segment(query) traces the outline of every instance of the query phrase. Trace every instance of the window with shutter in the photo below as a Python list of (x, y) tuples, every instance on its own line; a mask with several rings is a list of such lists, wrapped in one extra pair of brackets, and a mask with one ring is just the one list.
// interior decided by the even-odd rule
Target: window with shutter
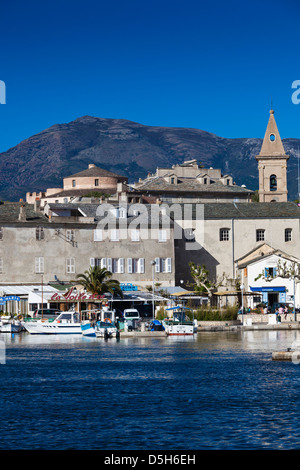
[(112, 268), (109, 270), (113, 273), (118, 273), (118, 269), (119, 265), (118, 261), (120, 260), (113, 258), (112, 261)]
[(42, 257), (36, 257), (35, 260), (35, 272), (38, 273), (44, 273), (44, 258)]
[(162, 270), (161, 269), (160, 258), (155, 258), (155, 272), (158, 273)]
[(36, 230), (36, 240), (38, 240), (39, 241), (44, 239), (44, 231), (43, 227), (37, 227)]
[(144, 273), (144, 258), (140, 258), (139, 261), (139, 267), (138, 272), (140, 273)]
[(66, 232), (66, 236), (67, 240), (72, 242), (73, 240), (74, 242), (75, 237), (74, 230), (70, 229), (67, 229)]
[(139, 271), (139, 260), (136, 258), (135, 257), (132, 261), (133, 265), (132, 264), (133, 271), (131, 272), (135, 273), (138, 273)]
[(73, 273), (75, 273), (75, 259), (73, 258), (67, 258), (66, 261), (66, 271), (68, 274)]
[(131, 241), (140, 241), (140, 231), (135, 229), (132, 229), (131, 232)]
[(166, 242), (167, 240), (167, 231), (165, 230), (159, 230), (159, 242)]
[(119, 267), (118, 272), (120, 273), (124, 273), (124, 258), (120, 258), (119, 261)]
[(172, 260), (171, 258), (167, 258), (166, 268), (167, 266), (166, 272), (170, 273), (171, 271), (172, 273)]
[(111, 241), (119, 241), (119, 230), (115, 229), (112, 229), (111, 232)]
[(127, 261), (127, 271), (130, 275), (133, 272), (132, 259), (133, 258), (128, 258)]
[(102, 229), (95, 229), (94, 232), (94, 241), (103, 241), (103, 238)]

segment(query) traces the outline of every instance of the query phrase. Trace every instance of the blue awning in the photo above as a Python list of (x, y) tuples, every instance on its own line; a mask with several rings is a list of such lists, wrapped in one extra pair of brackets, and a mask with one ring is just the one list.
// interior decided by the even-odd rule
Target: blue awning
[(282, 286), (258, 287), (251, 287), (250, 285), (250, 290), (254, 292), (286, 292), (286, 287)]
[(176, 310), (180, 309), (185, 310), (191, 310), (193, 309), (181, 306), (177, 306), (175, 307), (171, 307), (164, 309), (167, 310)]

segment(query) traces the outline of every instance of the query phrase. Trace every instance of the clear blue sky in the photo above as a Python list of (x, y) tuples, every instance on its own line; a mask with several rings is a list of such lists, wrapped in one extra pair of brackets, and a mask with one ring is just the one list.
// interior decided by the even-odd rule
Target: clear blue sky
[(0, 105), (0, 120), (1, 128), (0, 151), (4, 151), (30, 136), (58, 123), (68, 122), (86, 114), (106, 118), (122, 118), (153, 126), (190, 127), (206, 130), (223, 137), (263, 137), (267, 123), (272, 96), (277, 122), (281, 136), (300, 138), (300, 105), (294, 105), (291, 100), (293, 80), (300, 80), (300, 5), (298, 0), (253, 0), (246, 3), (239, 1), (159, 0), (110, 0), (77, 0), (16, 1), (1, 3), (0, 56), (0, 79), (6, 83), (7, 90), (6, 105)]

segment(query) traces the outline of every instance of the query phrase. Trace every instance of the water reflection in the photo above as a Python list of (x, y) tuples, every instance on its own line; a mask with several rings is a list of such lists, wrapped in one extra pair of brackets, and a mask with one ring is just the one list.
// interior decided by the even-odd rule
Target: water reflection
[(0, 365), (0, 386), (4, 400), (0, 422), (0, 449), (69, 449), (71, 441), (74, 449), (139, 449), (178, 450), (201, 449), (293, 449), (300, 445), (300, 367), (290, 362), (272, 361), (272, 352), (286, 349), (300, 339), (300, 331), (260, 331), (199, 332), (194, 338), (130, 338), (105, 340), (100, 338), (85, 338), (80, 335), (33, 336), (26, 333), (0, 335), (6, 347), (6, 365)]
[(296, 330), (283, 331), (254, 330), (251, 331), (211, 332), (200, 332), (194, 336), (171, 337), (137, 338), (139, 337), (126, 338), (122, 338), (118, 341), (114, 338), (110, 339), (106, 341), (102, 338), (84, 337), (78, 334), (62, 335), (31, 335), (26, 332), (12, 334), (6, 333), (0, 333), (0, 341), (4, 342), (7, 346), (28, 345), (32, 346), (39, 345), (87, 345), (92, 344), (99, 345), (108, 344), (111, 346), (118, 342), (125, 346), (129, 347), (135, 345), (148, 347), (151, 345), (165, 348), (180, 347), (190, 347), (193, 349), (239, 349), (270, 352), (287, 349), (294, 343), (300, 342), (300, 331)]

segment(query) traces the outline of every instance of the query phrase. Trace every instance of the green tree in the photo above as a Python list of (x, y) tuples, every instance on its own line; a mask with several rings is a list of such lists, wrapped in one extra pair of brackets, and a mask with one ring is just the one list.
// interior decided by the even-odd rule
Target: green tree
[(194, 290), (198, 292), (207, 293), (209, 301), (212, 301), (213, 292), (218, 289), (218, 287), (222, 286), (224, 281), (226, 277), (225, 273), (221, 276), (215, 279), (210, 279), (209, 275), (209, 271), (206, 269), (205, 265), (197, 265), (191, 261), (189, 264), (191, 271), (191, 275), (195, 282), (193, 285)]
[(251, 195), (251, 201), (254, 202), (259, 202), (259, 197), (258, 190), (254, 190), (256, 191)]
[(112, 273), (104, 268), (100, 268), (99, 266), (89, 267), (89, 270), (84, 271), (84, 273), (78, 274), (76, 277), (76, 282), (77, 282), (86, 289), (86, 291), (92, 294), (104, 295), (106, 293), (117, 294), (123, 297), (123, 293), (121, 289), (119, 281), (111, 279)]

